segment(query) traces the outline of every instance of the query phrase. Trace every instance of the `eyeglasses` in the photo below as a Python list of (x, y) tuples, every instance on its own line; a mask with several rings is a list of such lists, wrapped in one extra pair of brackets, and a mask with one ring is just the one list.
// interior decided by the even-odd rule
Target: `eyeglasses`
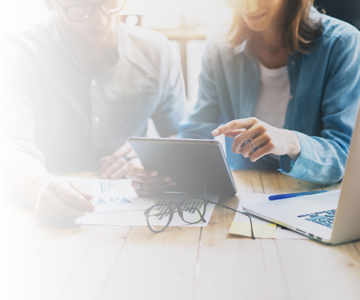
[(185, 223), (190, 224), (196, 224), (202, 222), (206, 222), (205, 217), (204, 219), (208, 202), (236, 212), (243, 214), (249, 218), (249, 224), (251, 232), (251, 238), (255, 239), (253, 231), (253, 226), (251, 217), (247, 212), (239, 211), (229, 207), (207, 199), (200, 197), (190, 197), (179, 201), (173, 201), (169, 200), (165, 201), (160, 201), (146, 210), (144, 213), (147, 219), (147, 223), (148, 227), (152, 232), (157, 233), (163, 232), (167, 228), (171, 222), (175, 213), (177, 212), (179, 216)]
[(100, 8), (102, 12), (106, 15), (114, 14), (120, 12), (124, 8), (126, 0), (104, 0), (93, 4), (87, 3), (69, 6), (62, 6), (59, 2), (59, 0), (55, 0), (58, 5), (63, 12), (67, 15), (68, 19), (75, 22), (79, 22), (84, 21), (90, 18), (93, 14), (96, 8)]

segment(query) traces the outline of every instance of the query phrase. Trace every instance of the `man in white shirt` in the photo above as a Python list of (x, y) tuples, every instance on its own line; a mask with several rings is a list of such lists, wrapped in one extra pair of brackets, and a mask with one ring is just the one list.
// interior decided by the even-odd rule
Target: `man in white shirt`
[(115, 179), (123, 177), (129, 170), (129, 161), (133, 156), (131, 148), (125, 143), (130, 136), (145, 136), (148, 121), (151, 117), (161, 137), (177, 134), (179, 122), (185, 114), (185, 92), (179, 62), (170, 49), (168, 40), (163, 36), (150, 30), (138, 27), (129, 27), (119, 22), (119, 12), (125, 4), (125, 0), (92, 1), (88, 0), (45, 0), (46, 6), (54, 12), (48, 23), (36, 26), (19, 35), (6, 37), (0, 46), (0, 80), (0, 157), (1, 181), (14, 196), (26, 200), (35, 206), (38, 219), (44, 220), (71, 221), (87, 212), (95, 211), (89, 200), (92, 196), (65, 178), (50, 176), (48, 172), (63, 172), (89, 170), (101, 170), (102, 177)]

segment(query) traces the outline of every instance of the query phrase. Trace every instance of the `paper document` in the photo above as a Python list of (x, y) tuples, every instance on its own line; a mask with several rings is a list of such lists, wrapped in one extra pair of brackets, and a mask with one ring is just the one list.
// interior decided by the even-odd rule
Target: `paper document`
[[(179, 201), (191, 197), (190, 195), (176, 194), (167, 194), (152, 198), (138, 197), (132, 187), (130, 180), (109, 180), (78, 178), (73, 179), (84, 185), (86, 185), (89, 190), (95, 197), (92, 201), (96, 208), (95, 213), (85, 215), (77, 220), (77, 224), (98, 225), (113, 225), (136, 226), (147, 226), (147, 222), (144, 213), (145, 210), (153, 205), (158, 201), (164, 200)], [(205, 214), (205, 222), (189, 225), (182, 220), (176, 212), (169, 226), (181, 226), (206, 227), (210, 219), (215, 206), (214, 204), (208, 203)], [(219, 195), (208, 195), (200, 197), (216, 202), (218, 201)], [(159, 226), (162, 220), (159, 220)], [(167, 221), (164, 218), (163, 222)]]
[(107, 212), (123, 210), (143, 209), (148, 207), (148, 200), (143, 198), (137, 197), (135, 192), (131, 185), (131, 180), (126, 179), (118, 180), (110, 180), (78, 178), (74, 178), (73, 180), (87, 187), (89, 191), (94, 197), (91, 201), (95, 206), (96, 212)]
[[(256, 238), (266, 238), (289, 239), (306, 239), (306, 237), (291, 230), (282, 227), (275, 224), (251, 215), (253, 223), (254, 234)], [(251, 235), (250, 231), (249, 218), (246, 216), (239, 213), (236, 213), (230, 229), (229, 233), (237, 235), (250, 237)], [(237, 210), (243, 211), (243, 206), (247, 204), (252, 204), (265, 202), (269, 201), (268, 198), (271, 194), (244, 194), (240, 196), (240, 202)]]

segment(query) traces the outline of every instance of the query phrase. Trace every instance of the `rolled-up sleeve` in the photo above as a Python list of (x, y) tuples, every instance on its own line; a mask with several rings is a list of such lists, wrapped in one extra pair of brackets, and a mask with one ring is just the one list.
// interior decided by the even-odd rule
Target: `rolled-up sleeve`
[(44, 163), (44, 157), (40, 150), (33, 143), (35, 121), (34, 118), (34, 106), (30, 96), (30, 76), (27, 72), (26, 60), (19, 53), (16, 49), (12, 49), (8, 43), (2, 42), (0, 46), (0, 111), (0, 154), (11, 151), (23, 152), (28, 154), (39, 160), (40, 162)]
[(300, 155), (295, 162), (288, 156), (281, 156), (280, 161), (280, 171), (295, 178), (321, 184), (331, 184), (340, 181), (343, 177), (351, 140), (352, 133), (355, 125), (360, 96), (360, 34), (354, 30), (337, 40), (330, 58), (329, 65), (328, 79), (326, 83), (321, 107), (323, 115), (322, 119), (323, 127), (320, 137), (309, 136), (299, 132), (295, 132), (300, 141), (301, 147)]

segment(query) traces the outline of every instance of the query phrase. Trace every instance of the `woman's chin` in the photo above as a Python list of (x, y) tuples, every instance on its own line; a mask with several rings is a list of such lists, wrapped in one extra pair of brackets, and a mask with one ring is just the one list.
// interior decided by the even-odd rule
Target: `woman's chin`
[(260, 32), (264, 31), (269, 28), (268, 24), (266, 22), (252, 23), (247, 23), (249, 22), (246, 23), (249, 29), (256, 32)]

